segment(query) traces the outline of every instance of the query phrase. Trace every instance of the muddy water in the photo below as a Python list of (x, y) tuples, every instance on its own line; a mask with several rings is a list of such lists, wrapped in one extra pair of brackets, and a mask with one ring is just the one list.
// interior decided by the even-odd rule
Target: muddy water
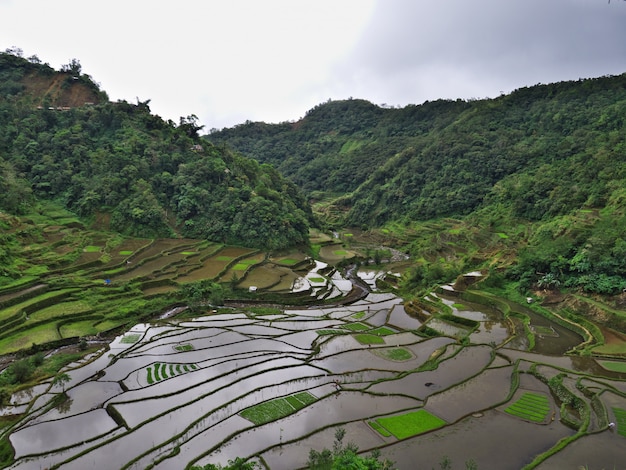
[[(15, 450), (16, 458), (31, 454), (44, 453), (103, 435), (117, 428), (117, 424), (112, 420), (104, 410), (97, 410), (90, 413), (82, 414), (59, 420), (45, 422), (28, 427), (11, 434), (10, 439)], [(63, 428), (63, 432), (57, 431)]]
[[(291, 441), (304, 436), (316, 430), (336, 422), (348, 422), (365, 419), (372, 416), (384, 415), (398, 409), (410, 409), (421, 405), (421, 402), (405, 397), (390, 396), (384, 397), (371, 395), (358, 392), (342, 392), (319, 401), (295, 414), (281, 420), (258, 427), (253, 431), (248, 431), (249, 438), (243, 437), (250, 447), (249, 453), (259, 452), (269, 447), (278, 440), (280, 442), (281, 429), (284, 434), (284, 441)], [(215, 462), (218, 457), (220, 461), (229, 458), (241, 451), (241, 447), (227, 443), (213, 459), (208, 458), (200, 461), (204, 463)]]
[[(474, 460), (480, 470), (519, 470), (532, 461), (534, 456), (549, 449), (564, 437), (573, 435), (574, 431), (560, 424), (556, 421), (548, 425), (538, 425), (523, 421), (496, 410), (488, 410), (480, 417), (468, 417), (455, 424), (416, 438), (409, 439), (381, 449), (382, 456), (393, 460), (399, 469), (429, 468), (438, 468), (443, 458), (447, 456), (453, 464), (452, 468), (464, 468), (464, 461)], [(547, 468), (577, 468), (556, 466)]]
[[(509, 333), (509, 325), (498, 311), (465, 302), (454, 307), (456, 315), (480, 322), (480, 329), (470, 337), (476, 345), (463, 347), (450, 337), (424, 339), (408, 331), (382, 337), (386, 344), (369, 346), (359, 343), (349, 331), (342, 335), (319, 335), (318, 330), (337, 328), (355, 320), (371, 326), (388, 326), (399, 331), (419, 328), (420, 322), (406, 314), (400, 300), (389, 294), (374, 294), (348, 306), (292, 310), (270, 317), (249, 317), (241, 313), (213, 315), (166, 326), (138, 325), (131, 331), (143, 336), (136, 344), (114, 343), (112, 350), (89, 365), (76, 365), (67, 386), (70, 403), (43, 413), (45, 405), (60, 392), (45, 385), (33, 391), (33, 401), (43, 414), (16, 429), (10, 436), (20, 456), (38, 451), (51, 453), (29, 462), (19, 460), (13, 468), (37, 468), (59, 463), (72, 454), (94, 447), (74, 462), (61, 464), (64, 469), (102, 468), (103, 461), (118, 469), (135, 457), (139, 460), (130, 468), (143, 468), (180, 446), (180, 452), (158, 464), (155, 468), (181, 468), (208, 452), (198, 463), (225, 463), (228, 459), (262, 453), (272, 470), (297, 468), (306, 464), (309, 448), (332, 447), (333, 428), (340, 424), (348, 429), (348, 436), (363, 450), (379, 447), (403, 469), (424, 468), (437, 468), (443, 456), (451, 457), (455, 469), (472, 457), (481, 470), (492, 468), (520, 468), (562, 438), (574, 432), (558, 423), (532, 424), (503, 413), (503, 404), (510, 393), (515, 360), (523, 372), (538, 361), (546, 374), (557, 374), (560, 368), (603, 376), (603, 383), (589, 387), (626, 389), (621, 375), (601, 368), (590, 358), (567, 357), (561, 354), (580, 342), (579, 336), (527, 311), (533, 325), (552, 327), (556, 335), (538, 340), (535, 351), (529, 352), (509, 341), (494, 360), (493, 344), (500, 345)], [(398, 442), (394, 437), (384, 438), (366, 424), (369, 418), (422, 408), (444, 419), (449, 425), (435, 432)], [(237, 414), (246, 407), (306, 390), (320, 400), (274, 423), (256, 427)], [(157, 363), (197, 365), (196, 370), (150, 384), (147, 369)], [(566, 468), (596, 443), (587, 438), (562, 455), (553, 468)], [(395, 362), (390, 355), (374, 353), (398, 348), (411, 350), (412, 358)], [(110, 404), (126, 421), (131, 430), (121, 430), (103, 408)], [(546, 386), (524, 373), (519, 388), (532, 390)], [(437, 355), (439, 362), (434, 370), (419, 369)], [(175, 348), (184, 343), (194, 348), (183, 352)], [(61, 446), (74, 446), (70, 450), (54, 453)], [(55, 438), (42, 443), (48, 433), (55, 433)], [(25, 403), (28, 397), (14, 397), (16, 402)], [(83, 438), (94, 438), (92, 444), (83, 444)], [(568, 384), (575, 388), (575, 378), (568, 378)], [(611, 458), (600, 461), (609, 468)], [(102, 434), (112, 439), (105, 444)]]
[[(505, 299), (499, 299), (509, 304), (512, 310), (527, 315), (530, 319), (530, 327), (545, 327), (554, 330), (547, 341), (541, 335), (537, 335), (533, 352), (549, 355), (562, 355), (583, 341), (580, 335), (569, 329), (557, 324), (542, 316), (525, 306), (510, 302)], [(439, 295), (446, 304), (452, 307), (455, 315), (481, 322), (484, 329), (493, 330), (497, 333), (493, 339), (498, 345), (503, 336), (502, 332), (508, 328), (501, 312), (494, 308), (449, 296)], [(454, 307), (455, 302), (460, 302), (463, 307), (459, 308)], [(480, 339), (484, 340), (487, 336), (481, 335)], [(524, 331), (520, 327), (519, 332)], [(520, 344), (524, 345), (524, 339)]]

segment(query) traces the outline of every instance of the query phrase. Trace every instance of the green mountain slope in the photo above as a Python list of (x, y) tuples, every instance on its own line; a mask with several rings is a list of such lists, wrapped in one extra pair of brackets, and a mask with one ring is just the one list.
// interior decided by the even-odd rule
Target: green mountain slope
[(194, 116), (182, 118), (178, 125), (150, 113), (149, 103), (110, 102), (87, 75), (81, 74), (79, 62), (74, 61), (61, 72), (8, 53), (1, 53), (0, 61), (0, 188), (7, 196), (0, 201), (0, 210), (17, 213), (38, 198), (56, 200), (82, 217), (104, 228), (135, 236), (150, 237), (185, 236), (256, 247), (277, 248), (307, 242), (310, 210), (294, 184), (284, 179), (271, 167), (214, 146), (198, 137), (199, 127)]
[(469, 101), (438, 101), (386, 110), (359, 99), (324, 103), (309, 111), (301, 121), (274, 125), (249, 122), (233, 128), (211, 133), (205, 138), (219, 145), (229, 145), (262, 162), (270, 162), (303, 188), (329, 224), (367, 229), (378, 228), (393, 236), (418, 262), (406, 277), (407, 286), (443, 282), (468, 269), (490, 268), (523, 289), (562, 286), (598, 293), (617, 294), (626, 286), (626, 263), (623, 256), (626, 237), (625, 199), (626, 178), (626, 75), (527, 87), (496, 99)]
[(564, 213), (583, 204), (596, 206), (607, 200), (613, 186), (623, 179), (624, 147), (624, 116), (626, 112), (626, 75), (524, 88), (493, 100), (429, 102), (400, 109), (383, 109), (361, 100), (329, 102), (312, 109), (300, 122), (274, 125), (249, 123), (210, 134), (207, 138), (211, 142), (224, 143), (262, 162), (270, 162), (311, 195), (319, 197), (321, 193), (344, 196), (337, 202), (348, 209), (344, 223), (350, 225), (378, 225), (399, 219), (426, 220), (435, 217), (465, 215), (493, 201), (511, 204), (517, 215), (535, 220)]

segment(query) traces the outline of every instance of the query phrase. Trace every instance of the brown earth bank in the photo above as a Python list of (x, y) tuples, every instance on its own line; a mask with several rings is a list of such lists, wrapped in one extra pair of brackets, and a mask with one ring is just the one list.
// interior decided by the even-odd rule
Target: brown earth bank
[[(52, 75), (48, 76), (37, 73), (32, 73), (23, 78), (23, 83), (26, 88), (26, 93), (36, 98), (37, 105), (43, 105), (46, 100), (49, 106), (65, 108), (83, 106), (87, 104), (98, 104), (100, 99), (94, 91), (84, 84), (76, 80), (69, 74), (56, 73)], [(70, 80), (72, 81), (70, 86), (67, 85)]]

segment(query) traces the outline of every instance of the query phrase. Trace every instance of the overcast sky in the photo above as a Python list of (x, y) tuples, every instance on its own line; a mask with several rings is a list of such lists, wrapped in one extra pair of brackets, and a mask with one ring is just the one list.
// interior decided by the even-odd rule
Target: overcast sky
[(56, 69), (76, 57), (82, 64), (83, 72), (92, 76), (112, 100), (124, 99), (131, 102), (150, 100), (152, 112), (177, 123), (180, 116), (197, 115), (206, 129), (232, 126), (247, 120), (273, 122), (296, 120), (312, 107), (329, 99), (364, 98), (378, 104), (401, 106), (442, 98), (461, 99), (495, 97), (523, 86), (626, 73), (626, 2), (619, 0), (515, 0), (111, 0), (103, 1), (67, 0), (0, 0), (0, 51), (16, 45), (28, 56), (35, 55)]

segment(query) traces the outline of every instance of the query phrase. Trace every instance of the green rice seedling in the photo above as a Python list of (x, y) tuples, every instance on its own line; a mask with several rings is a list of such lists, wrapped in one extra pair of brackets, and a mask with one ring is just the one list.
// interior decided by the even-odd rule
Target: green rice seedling
[(262, 403), (242, 411), (240, 414), (243, 418), (247, 419), (257, 425), (259, 425), (279, 419), (293, 413), (295, 410), (291, 404), (284, 398), (277, 399)]
[(505, 409), (505, 412), (511, 415), (534, 422), (543, 422), (547, 417), (551, 408), (547, 396), (541, 394), (529, 392), (525, 392), (517, 401)]
[(318, 400), (315, 396), (308, 392), (300, 392), (294, 395), (298, 400), (306, 405), (308, 405), (313, 403)]
[(242, 411), (239, 415), (257, 425), (273, 421), (289, 415), (317, 400), (313, 395), (307, 392), (301, 392), (296, 394), (261, 403)]
[(616, 418), (617, 429), (617, 433), (622, 436), (626, 438), (626, 410), (621, 408), (614, 407), (612, 410)]
[(425, 410), (418, 410), (418, 411), (406, 413), (401, 415), (379, 418), (375, 420), (378, 424), (387, 430), (398, 439), (403, 439), (436, 429), (443, 426), (447, 423), (440, 418), (432, 414)]
[(375, 351), (383, 357), (390, 360), (395, 361), (404, 361), (414, 358), (413, 354), (405, 348), (399, 347), (394, 348), (386, 349), (376, 349)]
[(381, 327), (371, 330), (370, 333), (373, 334), (383, 336), (389, 335), (397, 333), (397, 332), (387, 327)]
[(121, 338), (120, 342), (124, 344), (133, 344), (137, 342), (141, 338), (141, 334), (126, 334)]
[(376, 422), (374, 421), (368, 421), (368, 425), (384, 437), (391, 437), (391, 433), (386, 429)]
[(285, 399), (295, 410), (299, 410), (305, 406), (305, 404), (300, 401), (294, 396), (287, 396), (289, 397), (285, 397)]
[(355, 339), (360, 343), (365, 345), (378, 344), (385, 344), (385, 342), (383, 338), (379, 336), (371, 334), (366, 333), (364, 334), (359, 334), (355, 335)]
[(287, 259), (282, 259), (277, 262), (280, 264), (290, 266), (297, 264), (299, 261), (295, 259), (285, 258)]
[(347, 323), (349, 324), (342, 325), (342, 328), (348, 329), (352, 331), (363, 331), (368, 330), (371, 328), (369, 326), (363, 323)]
[(320, 330), (316, 330), (317, 334), (321, 336), (328, 335), (347, 334), (347, 332), (343, 330), (333, 329), (322, 329)]
[(600, 361), (601, 366), (608, 370), (618, 372), (626, 373), (626, 362), (610, 361)]

